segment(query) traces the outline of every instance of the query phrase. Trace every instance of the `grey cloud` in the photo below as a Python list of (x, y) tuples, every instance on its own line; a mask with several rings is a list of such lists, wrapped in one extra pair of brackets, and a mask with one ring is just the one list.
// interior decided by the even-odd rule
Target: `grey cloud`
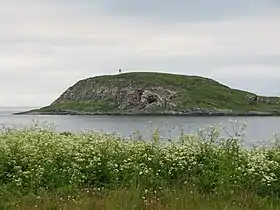
[[(236, 88), (246, 89), (261, 94), (279, 94), (277, 83), (280, 79), (280, 44), (279, 40), (280, 32), (280, 18), (272, 15), (274, 11), (279, 11), (279, 2), (271, 0), (263, 1), (248, 0), (226, 1), (222, 0), (206, 1), (183, 1), (179, 0), (167, 1), (127, 1), (121, 0), (117, 1), (65, 0), (58, 1), (52, 0), (22, 0), (0, 1), (0, 24), (3, 29), (0, 34), (0, 91), (1, 97), (0, 106), (7, 105), (28, 105), (42, 106), (48, 104), (61, 94), (65, 89), (80, 79), (97, 75), (117, 73), (117, 69), (121, 68), (125, 71), (156, 71), (185, 74), (192, 74), (214, 78), (221, 82)], [(249, 20), (243, 17), (247, 15)], [(224, 21), (226, 17), (230, 21)], [(202, 20), (199, 22), (190, 20)]]
[(178, 0), (164, 0), (166, 1), (156, 0), (151, 1), (149, 0), (136, 1), (122, 0), (103, 0), (101, 1), (96, 1), (92, 2), (88, 1), (83, 1), (84, 5), (88, 6), (86, 10), (89, 12), (96, 11), (102, 12), (113, 16), (132, 16), (161, 18), (162, 21), (177, 20), (206, 20), (241, 16), (249, 16), (261, 14), (269, 14), (266, 12), (272, 13), (272, 10), (276, 10), (275, 12), (277, 15), (277, 9), (279, 12), (280, 4), (278, 0), (237, 0), (233, 1), (217, 0), (190, 0), (186, 1)]

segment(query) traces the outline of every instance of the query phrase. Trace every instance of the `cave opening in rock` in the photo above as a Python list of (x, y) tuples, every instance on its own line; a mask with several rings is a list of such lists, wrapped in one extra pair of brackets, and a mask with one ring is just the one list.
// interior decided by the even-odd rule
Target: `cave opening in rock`
[(150, 95), (149, 95), (147, 99), (148, 103), (151, 104), (157, 102), (157, 100), (158, 100), (156, 96)]

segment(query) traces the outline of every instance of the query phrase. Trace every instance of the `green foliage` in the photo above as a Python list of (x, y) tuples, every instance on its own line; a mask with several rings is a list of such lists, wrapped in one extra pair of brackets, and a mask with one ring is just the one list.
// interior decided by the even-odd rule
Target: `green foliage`
[[(237, 195), (252, 194), (252, 199), (259, 201), (266, 198), (278, 200), (280, 188), (280, 151), (279, 146), (247, 149), (242, 146), (237, 135), (226, 139), (219, 136), (219, 131), (217, 127), (201, 130), (196, 134), (183, 134), (177, 139), (166, 142), (161, 140), (158, 130), (154, 133), (152, 141), (138, 141), (134, 139), (125, 139), (115, 134), (111, 134), (92, 132), (87, 132), (80, 134), (58, 133), (51, 129), (43, 129), (34, 125), (34, 127), (20, 130), (8, 129), (2, 129), (0, 135), (0, 186), (2, 190), (0, 198), (9, 200), (10, 193), (19, 198), (42, 195), (42, 193), (52, 194), (56, 197), (68, 195), (76, 195), (78, 191), (82, 192), (86, 189), (93, 190), (98, 189), (105, 193), (111, 193), (118, 189), (134, 189), (139, 195), (147, 190), (150, 192), (157, 191), (162, 194), (159, 199), (165, 196), (164, 191), (175, 187), (179, 190), (197, 191), (197, 196), (205, 196), (209, 198), (218, 198), (233, 197)], [(167, 200), (161, 200), (166, 205)], [(229, 205), (227, 202), (220, 205)]]
[(37, 111), (46, 112), (53, 112), (63, 110), (70, 110), (82, 112), (109, 112), (116, 109), (118, 107), (117, 106), (114, 102), (107, 100), (102, 100), (98, 101), (69, 101), (61, 103), (54, 104), (54, 105), (43, 108)]
[(26, 197), (22, 197), (19, 201), (15, 202), (12, 201), (13, 195), (9, 198), (10, 202), (9, 203), (5, 202), (0, 197), (0, 209), (28, 209), (32, 210), (39, 209), (83, 209), (126, 210), (184, 210), (188, 209), (193, 210), (219, 210), (223, 209), (234, 210), (264, 210), (279, 209), (280, 205), (279, 201), (267, 198), (261, 198), (250, 192), (240, 192), (237, 194), (228, 196), (226, 195), (212, 195), (199, 193), (194, 187), (175, 185), (172, 187), (168, 187), (158, 190), (147, 189), (143, 190), (138, 188), (123, 188), (115, 189), (105, 193), (98, 189), (94, 191), (88, 189), (78, 192), (73, 195), (64, 196), (42, 193), (40, 196), (30, 195)]

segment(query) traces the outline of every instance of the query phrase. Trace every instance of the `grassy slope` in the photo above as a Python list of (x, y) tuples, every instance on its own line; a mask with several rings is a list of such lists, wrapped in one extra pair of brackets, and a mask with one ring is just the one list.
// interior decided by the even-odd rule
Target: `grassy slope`
[[(134, 72), (136, 73), (128, 73), (117, 75), (108, 75), (89, 78), (78, 82), (70, 88), (78, 93), (84, 89), (94, 86), (96, 88), (104, 86), (111, 88), (116, 87), (149, 87), (158, 86), (179, 91), (180, 94), (174, 99), (179, 106), (178, 109), (184, 109), (192, 107), (196, 107), (212, 109), (228, 109), (241, 112), (248, 111), (280, 111), (279, 105), (275, 104), (258, 103), (257, 105), (249, 105), (248, 101), (246, 98), (247, 94), (251, 95), (253, 94), (248, 92), (229, 88), (211, 79), (195, 76), (189, 76), (172, 74), (160, 73)], [(91, 112), (100, 111), (100, 112), (117, 111), (117, 105), (112, 101), (109, 98), (108, 101), (86, 101), (57, 103), (39, 110), (40, 111), (52, 111), (60, 109), (66, 109)], [(271, 101), (276, 101), (280, 99), (270, 97)]]

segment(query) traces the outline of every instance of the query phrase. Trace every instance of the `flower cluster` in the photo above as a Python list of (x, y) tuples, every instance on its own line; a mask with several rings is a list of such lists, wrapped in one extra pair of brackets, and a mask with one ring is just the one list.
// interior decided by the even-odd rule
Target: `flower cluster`
[(233, 191), (243, 189), (250, 189), (263, 194), (270, 194), (280, 190), (280, 151), (279, 147), (247, 149), (241, 146), (238, 138), (232, 137), (225, 139), (219, 137), (217, 128), (213, 127), (207, 133), (200, 131), (196, 134), (183, 134), (177, 139), (167, 142), (160, 141), (161, 136), (156, 133), (153, 137), (153, 141), (140, 141), (130, 138), (124, 138), (116, 134), (93, 132), (86, 132), (78, 134), (64, 134), (58, 133), (51, 129), (43, 129), (35, 127), (20, 130), (12, 129), (2, 129), (0, 136), (0, 184), (1, 188), (15, 187), (20, 190), (35, 191), (41, 188), (51, 190), (67, 186), (75, 189), (98, 188), (107, 188), (121, 186), (143, 186), (143, 189), (169, 185), (175, 182), (196, 187), (201, 190), (214, 192), (227, 191)]

